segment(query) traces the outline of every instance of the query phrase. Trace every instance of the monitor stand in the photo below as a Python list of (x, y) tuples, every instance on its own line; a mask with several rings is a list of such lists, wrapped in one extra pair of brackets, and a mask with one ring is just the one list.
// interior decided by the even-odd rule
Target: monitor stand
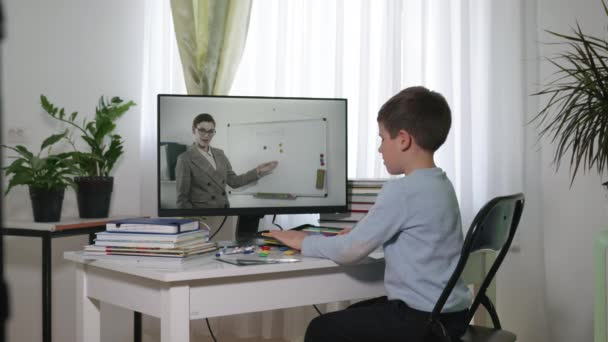
[(258, 238), (257, 235), (259, 224), (259, 220), (265, 216), (263, 215), (239, 215), (237, 219), (235, 236), (235, 240), (222, 241), (218, 241), (218, 245), (221, 247), (243, 246), (246, 245), (262, 245), (264, 244), (263, 240)]
[(263, 215), (239, 215), (237, 219), (236, 228), (236, 239), (239, 240), (255, 238), (258, 231), (259, 224), (259, 220), (265, 216)]

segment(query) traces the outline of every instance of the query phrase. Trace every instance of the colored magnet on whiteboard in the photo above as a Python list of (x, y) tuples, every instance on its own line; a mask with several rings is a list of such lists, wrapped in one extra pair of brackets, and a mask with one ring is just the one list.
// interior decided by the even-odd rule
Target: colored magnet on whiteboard
[(323, 169), (319, 169), (317, 170), (316, 183), (316, 189), (323, 189), (324, 187), (325, 174), (325, 170)]

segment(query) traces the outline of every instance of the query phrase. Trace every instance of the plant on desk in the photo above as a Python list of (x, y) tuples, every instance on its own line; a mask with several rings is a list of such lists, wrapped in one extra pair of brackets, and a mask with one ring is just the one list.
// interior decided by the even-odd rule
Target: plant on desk
[[(17, 156), (8, 156), (15, 159), (9, 166), (2, 168), (9, 179), (9, 183), (4, 195), (7, 195), (12, 188), (18, 185), (28, 185), (35, 222), (56, 222), (60, 220), (64, 193), (67, 186), (75, 187), (72, 178), (75, 168), (71, 153), (65, 153), (53, 154), (51, 150), (52, 145), (65, 138), (69, 134), (67, 130), (60, 134), (52, 135), (44, 140), (37, 154), (32, 153), (24, 146), (20, 145), (14, 146), (0, 145), (3, 148), (16, 152)], [(46, 156), (41, 155), (46, 149)]]
[(110, 175), (118, 159), (123, 153), (123, 141), (120, 135), (114, 133), (116, 126), (115, 122), (136, 103), (132, 101), (125, 102), (117, 96), (109, 99), (101, 97), (96, 108), (94, 120), (89, 121), (85, 118), (78, 122), (78, 113), (74, 112), (68, 115), (63, 108), (56, 107), (45, 96), (41, 95), (41, 104), (44, 110), (52, 117), (71, 126), (85, 143), (88, 147), (86, 151), (78, 150), (73, 134), (69, 133), (66, 137), (74, 149), (72, 156), (77, 170), (75, 179), (79, 214), (81, 218), (97, 218), (108, 217), (110, 202), (114, 179)]

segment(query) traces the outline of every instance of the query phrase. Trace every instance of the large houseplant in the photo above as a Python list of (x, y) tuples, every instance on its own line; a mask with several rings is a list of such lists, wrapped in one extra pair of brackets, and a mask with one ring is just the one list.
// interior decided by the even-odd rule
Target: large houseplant
[[(540, 136), (548, 136), (552, 142), (557, 144), (553, 162), (558, 170), (562, 161), (567, 161), (570, 167), (571, 186), (579, 169), (588, 170), (596, 169), (601, 176), (608, 166), (608, 42), (604, 39), (585, 34), (578, 23), (569, 35), (548, 31), (553, 37), (557, 38), (557, 43), (567, 47), (566, 51), (546, 59), (557, 68), (551, 81), (541, 86), (541, 90), (535, 94), (547, 97), (547, 102), (533, 120), (540, 129)], [(602, 0), (604, 11), (608, 17), (608, 5)], [(608, 181), (602, 184), (608, 187)]]
[(93, 120), (79, 119), (77, 111), (68, 115), (63, 108), (58, 108), (49, 101), (46, 96), (41, 95), (41, 104), (43, 108), (50, 116), (71, 126), (74, 130), (87, 145), (87, 149), (83, 151), (78, 148), (74, 135), (70, 134), (66, 137), (74, 149), (72, 157), (76, 166), (77, 177), (75, 179), (79, 212), (81, 218), (95, 218), (108, 217), (114, 179), (110, 175), (118, 159), (123, 153), (123, 142), (121, 136), (114, 133), (116, 126), (116, 121), (136, 103), (131, 101), (125, 102), (116, 96), (108, 100), (102, 96), (99, 100)]
[[(37, 155), (31, 152), (24, 146), (20, 145), (15, 146), (1, 145), (1, 147), (15, 152), (16, 156), (9, 157), (14, 159), (8, 166), (3, 168), (5, 174), (9, 179), (9, 183), (4, 195), (9, 193), (12, 188), (19, 185), (28, 185), (35, 222), (55, 222), (60, 220), (64, 194), (66, 187), (75, 185), (71, 177), (75, 171), (71, 153), (65, 153), (53, 154), (50, 147), (68, 135), (67, 131), (60, 134), (54, 134), (44, 140)], [(46, 149), (46, 156), (41, 155)]]

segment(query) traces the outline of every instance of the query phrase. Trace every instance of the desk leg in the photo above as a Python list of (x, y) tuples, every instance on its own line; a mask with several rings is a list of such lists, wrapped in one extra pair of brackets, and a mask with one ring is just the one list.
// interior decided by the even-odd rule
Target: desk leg
[(51, 274), (52, 260), (51, 246), (52, 243), (50, 234), (45, 234), (42, 238), (42, 314), (43, 336), (43, 342), (52, 342), (52, 309), (51, 305), (52, 293), (52, 278)]
[(189, 330), (190, 324), (189, 287), (185, 285), (179, 285), (164, 288), (161, 292), (161, 342), (189, 342), (190, 333)]
[(139, 312), (135, 311), (134, 314), (134, 342), (141, 342), (142, 340), (142, 314)]
[(100, 311), (100, 305), (99, 301), (88, 297), (87, 292), (87, 284), (86, 265), (78, 263), (76, 267), (76, 295), (77, 299), (76, 316), (76, 341), (83, 342), (101, 342)]

